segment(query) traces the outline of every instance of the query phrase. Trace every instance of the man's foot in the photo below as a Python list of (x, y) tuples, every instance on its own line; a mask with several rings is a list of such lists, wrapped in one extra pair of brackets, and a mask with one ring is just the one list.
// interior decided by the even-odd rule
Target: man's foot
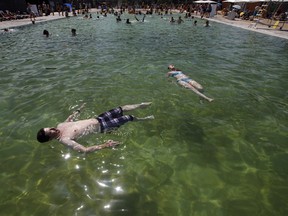
[(146, 107), (151, 105), (153, 103), (151, 102), (144, 102), (140, 104), (139, 108), (146, 108)]
[(146, 108), (146, 107), (151, 105), (152, 102), (145, 102), (138, 104), (126, 105), (122, 106), (122, 110), (125, 111), (130, 111), (134, 110), (138, 108)]
[(154, 115), (151, 115), (144, 118), (145, 119), (147, 120), (151, 120), (155, 119)]
[(137, 121), (148, 120), (152, 120), (156, 118), (152, 115), (151, 116), (147, 116), (143, 118), (134, 117), (134, 120)]
[(211, 102), (215, 99), (210, 99), (207, 101)]

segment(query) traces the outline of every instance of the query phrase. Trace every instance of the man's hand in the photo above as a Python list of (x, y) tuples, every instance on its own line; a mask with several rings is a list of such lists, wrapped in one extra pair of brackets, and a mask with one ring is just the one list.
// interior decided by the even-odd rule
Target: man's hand
[(84, 103), (80, 106), (81, 107), (76, 110), (80, 112), (84, 107), (85, 107), (86, 103)]
[(71, 114), (65, 121), (66, 122), (70, 122), (75, 120), (73, 119), (77, 118), (75, 117), (80, 114), (82, 108), (83, 109), (85, 107), (86, 103), (83, 103), (80, 107)]
[(105, 143), (106, 147), (114, 147), (121, 144), (120, 142), (112, 140), (109, 140)]

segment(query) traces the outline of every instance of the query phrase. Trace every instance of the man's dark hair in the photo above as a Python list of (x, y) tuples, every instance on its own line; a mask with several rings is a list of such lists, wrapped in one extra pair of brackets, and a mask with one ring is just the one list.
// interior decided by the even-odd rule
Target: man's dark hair
[(44, 30), (43, 31), (43, 35), (46, 35), (46, 37), (49, 37), (49, 33), (46, 29)]
[(37, 136), (37, 140), (42, 143), (46, 142), (50, 140), (50, 137), (46, 135), (45, 130), (44, 132), (44, 128), (42, 128), (38, 131)]

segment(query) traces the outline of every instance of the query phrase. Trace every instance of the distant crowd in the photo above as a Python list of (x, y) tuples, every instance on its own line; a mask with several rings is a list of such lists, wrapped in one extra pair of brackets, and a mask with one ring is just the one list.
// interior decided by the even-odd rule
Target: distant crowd
[[(43, 3), (38, 5), (32, 5), (28, 1), (26, 11), (18, 11), (0, 10), (0, 21), (3, 21), (19, 19), (30, 18), (35, 21), (35, 17), (53, 15), (57, 14), (60, 16), (69, 16), (69, 13), (71, 13), (75, 16), (81, 14), (89, 13), (89, 10), (91, 10), (91, 4), (87, 4), (81, 3), (78, 5), (64, 4), (54, 3), (46, 4), (43, 0)], [(98, 9), (103, 12), (110, 13), (114, 13), (114, 8), (121, 11), (119, 13), (127, 12), (132, 14), (136, 14), (141, 10), (146, 11), (147, 14), (154, 14), (152, 13), (161, 14), (167, 14), (171, 12), (171, 10), (176, 10), (181, 12), (182, 14), (185, 10), (188, 13), (198, 13), (202, 15), (207, 17), (211, 11), (211, 4), (181, 4), (177, 5), (171, 4), (161, 4), (154, 6), (142, 4), (141, 6), (129, 5), (124, 4), (120, 7), (116, 6), (112, 6), (104, 4), (99, 5), (93, 7)]]

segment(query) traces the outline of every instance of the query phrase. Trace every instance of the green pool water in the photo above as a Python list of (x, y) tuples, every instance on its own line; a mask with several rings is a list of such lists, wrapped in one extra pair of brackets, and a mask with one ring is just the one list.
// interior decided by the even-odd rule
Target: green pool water
[[(144, 23), (136, 23), (133, 15), (124, 14), (122, 23), (116, 23), (116, 17), (112, 16), (96, 18), (96, 14), (88, 20), (77, 17), (23, 27), (8, 34), (0, 34), (0, 84), (1, 88), (0, 99), (0, 175), (0, 215), (132, 215), (191, 216), (271, 216), (288, 215), (288, 125), (288, 84), (288, 41), (212, 22), (209, 28), (203, 27), (205, 21), (198, 19), (198, 26), (193, 26), (193, 20), (186, 19), (181, 25), (169, 24), (170, 16), (147, 15)], [(118, 105), (152, 101), (150, 108), (132, 111), (135, 116), (155, 115), (154, 121), (128, 123), (112, 134), (97, 134), (78, 140), (85, 146), (99, 144), (108, 139), (121, 141), (122, 145), (114, 149), (107, 149), (86, 155), (70, 150), (55, 141), (40, 145), (35, 138), (38, 128), (57, 125), (83, 102), (87, 103), (80, 119), (92, 117)], [(212, 103), (201, 101), (193, 92), (178, 86), (174, 79), (166, 79), (167, 66), (172, 63), (204, 86), (206, 95), (215, 99)], [(45, 28), (52, 34), (50, 38), (43, 37), (42, 33)], [(71, 37), (71, 28), (77, 28), (77, 37)], [(132, 25), (124, 24), (126, 18), (130, 18)]]

